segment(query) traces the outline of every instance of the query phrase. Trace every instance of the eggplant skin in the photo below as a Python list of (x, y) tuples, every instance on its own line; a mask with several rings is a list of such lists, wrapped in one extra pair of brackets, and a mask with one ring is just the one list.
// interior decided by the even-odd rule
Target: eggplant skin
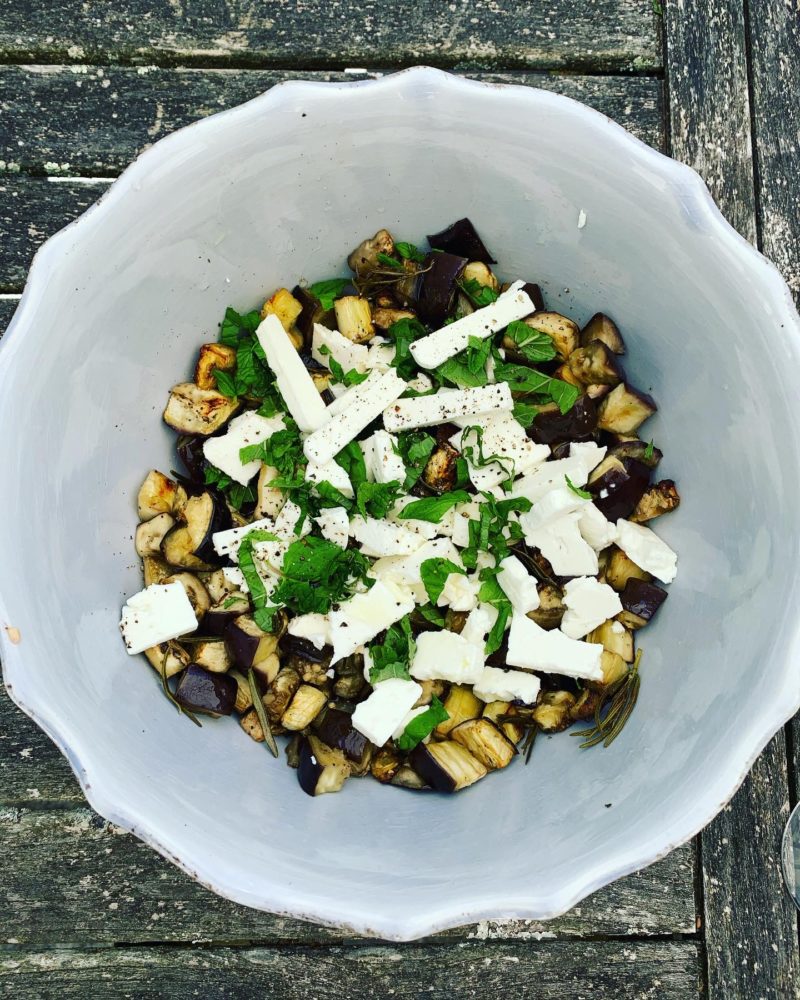
[(662, 480), (646, 490), (640, 499), (630, 517), (634, 523), (644, 523), (676, 509), (680, 503), (680, 498), (674, 480)]
[(586, 324), (581, 332), (580, 340), (581, 346), (586, 346), (593, 341), (602, 341), (615, 355), (624, 355), (626, 350), (623, 338), (615, 322), (604, 313), (596, 313)]
[(649, 484), (650, 468), (635, 459), (628, 458), (621, 461), (614, 459), (613, 465), (600, 475), (592, 479), (587, 488), (593, 496), (595, 505), (609, 521), (615, 521), (621, 518), (628, 518), (640, 502)]
[(192, 543), (192, 553), (204, 562), (217, 566), (221, 561), (214, 548), (212, 538), (215, 533), (226, 530), (231, 527), (231, 517), (227, 506), (218, 494), (207, 490), (189, 498), (185, 506), (183, 514)]
[(461, 745), (452, 740), (446, 740), (441, 742), (428, 744), (420, 743), (410, 754), (409, 763), (425, 782), (437, 791), (446, 792), (454, 792), (470, 785), (479, 780), (488, 773), (486, 767)]
[(467, 258), (444, 252), (428, 254), (423, 264), (417, 287), (417, 312), (423, 321), (436, 328), (441, 327), (452, 310), (457, 290), (457, 283), (468, 263)]
[(632, 577), (627, 580), (620, 597), (623, 608), (620, 618), (624, 624), (628, 624), (627, 618), (635, 620), (637, 624), (629, 627), (641, 627), (649, 623), (667, 598), (667, 591), (651, 582)]
[(538, 413), (528, 431), (529, 437), (537, 443), (553, 446), (566, 441), (586, 441), (592, 439), (597, 425), (597, 409), (592, 399), (585, 394), (576, 399), (574, 406), (564, 415), (557, 408)]
[(497, 262), (490, 254), (471, 221), (466, 217), (456, 221), (441, 231), (427, 237), (431, 249), (442, 251), (486, 264), (493, 264)]
[(545, 311), (545, 304), (541, 288), (537, 283), (526, 282), (523, 286), (522, 289), (529, 297), (533, 303), (536, 311), (541, 312)]
[(348, 713), (335, 708), (330, 708), (315, 727), (320, 739), (326, 744), (342, 751), (348, 759), (357, 762), (361, 760), (368, 743), (367, 738), (352, 726), (351, 717)]
[(637, 438), (633, 440), (617, 442), (610, 447), (607, 454), (607, 458), (612, 456), (622, 460), (626, 458), (633, 458), (653, 469), (657, 467), (663, 457), (663, 453), (657, 448)]
[(234, 678), (224, 674), (210, 672), (195, 664), (190, 664), (181, 677), (175, 693), (176, 700), (184, 707), (192, 711), (217, 716), (231, 714), (236, 704), (237, 692), (237, 684)]
[(309, 739), (303, 739), (300, 743), (297, 756), (297, 774), (299, 786), (310, 796), (314, 796), (339, 791), (350, 774), (348, 766), (344, 763), (337, 762), (323, 763), (314, 751), (319, 749), (318, 745), (314, 746)]

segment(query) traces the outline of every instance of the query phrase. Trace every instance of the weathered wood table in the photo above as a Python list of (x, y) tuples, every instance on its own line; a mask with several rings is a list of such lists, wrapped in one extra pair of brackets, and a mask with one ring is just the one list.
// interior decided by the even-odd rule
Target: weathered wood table
[[(512, 81), (559, 91), (599, 108), (646, 141), (699, 169), (729, 221), (776, 262), (796, 293), (800, 293), (800, 14), (796, 0), (663, 0), (548, 0), (349, 0), (2, 0), (0, 24), (0, 330), (13, 314), (32, 254), (45, 238), (90, 205), (139, 150), (182, 124), (242, 101), (286, 78), (346, 79), (424, 61), (484, 79)], [(155, 997), (386, 998), (391, 997), (682, 998), (784, 998), (800, 996), (797, 913), (781, 890), (778, 844), (783, 823), (798, 796), (798, 722), (776, 736), (729, 807), (698, 839), (661, 862), (594, 895), (568, 914), (544, 926), (522, 921), (484, 923), (407, 946), (389, 945), (242, 909), (210, 894), (128, 835), (108, 825), (87, 807), (66, 763), (43, 735), (0, 693), (0, 991), (16, 998)]]

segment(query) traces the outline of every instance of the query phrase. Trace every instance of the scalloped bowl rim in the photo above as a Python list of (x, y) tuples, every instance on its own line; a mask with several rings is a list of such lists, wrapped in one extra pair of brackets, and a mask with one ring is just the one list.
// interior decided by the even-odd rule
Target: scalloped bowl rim
[[(82, 759), (60, 732), (57, 711), (44, 703), (27, 702), (15, 689), (14, 675), (24, 669), (24, 652), (10, 640), (8, 618), (0, 592), (0, 645), (4, 682), (11, 698), (51, 739), (67, 759), (90, 806), (107, 821), (131, 833), (213, 892), (240, 904), (279, 915), (312, 921), (361, 934), (396, 941), (411, 940), (442, 930), (479, 921), (510, 919), (549, 920), (566, 912), (591, 893), (624, 876), (652, 864), (692, 838), (716, 816), (735, 794), (766, 744), (800, 708), (800, 692), (791, 665), (800, 655), (800, 621), (783, 621), (783, 672), (771, 703), (761, 703), (758, 723), (749, 729), (758, 733), (746, 744), (733, 747), (728, 769), (698, 794), (679, 831), (655, 847), (645, 842), (628, 850), (624, 863), (580, 872), (556, 894), (551, 894), (549, 906), (529, 902), (523, 890), (516, 897), (505, 893), (493, 900), (483, 898), (472, 908), (442, 905), (434, 918), (396, 919), (376, 916), (369, 922), (309, 906), (300, 909), (289, 902), (287, 889), (271, 898), (256, 899), (216, 880), (214, 873), (166, 848), (149, 829), (124, 811), (119, 794), (94, 784), (91, 759)], [(19, 305), (0, 346), (0, 386), (13, 377), (14, 350), (31, 310), (46, 294), (46, 275), (58, 256), (60, 245), (75, 227), (89, 230), (93, 221), (110, 212), (131, 186), (186, 140), (187, 132), (212, 131), (221, 118), (277, 109), (296, 91), (352, 94), (363, 89), (399, 89), (408, 78), (429, 83), (430, 87), (523, 92), (532, 104), (549, 104), (597, 125), (630, 156), (672, 186), (684, 202), (691, 199), (693, 209), (701, 211), (717, 238), (749, 261), (754, 278), (758, 276), (791, 336), (791, 348), (800, 363), (800, 320), (789, 289), (776, 267), (725, 220), (701, 177), (693, 169), (653, 149), (606, 116), (571, 98), (536, 88), (470, 80), (428, 67), (417, 66), (375, 79), (342, 82), (284, 81), (249, 101), (176, 130), (139, 154), (88, 210), (50, 238), (36, 251)], [(790, 430), (800, 444), (800, 423)]]

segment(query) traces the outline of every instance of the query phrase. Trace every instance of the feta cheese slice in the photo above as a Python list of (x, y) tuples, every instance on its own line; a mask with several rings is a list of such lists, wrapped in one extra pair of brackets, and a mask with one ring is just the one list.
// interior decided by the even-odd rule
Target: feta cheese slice
[(538, 608), (540, 603), (536, 580), (530, 575), (524, 565), (516, 556), (510, 555), (499, 562), (499, 571), (497, 575), (497, 582), (511, 602), (513, 609), (523, 615)]
[(320, 364), (330, 369), (330, 362), (331, 358), (340, 365), (345, 373), (352, 370), (362, 373), (366, 370), (369, 351), (366, 345), (354, 343), (338, 331), (329, 329), (322, 324), (316, 323), (313, 328), (311, 357)]
[(535, 311), (535, 306), (523, 288), (524, 282), (516, 281), (494, 302), (410, 344), (410, 351), (419, 367), (432, 369), (467, 348), (471, 337), (483, 339), (504, 328), (512, 321), (519, 320)]
[(446, 630), (422, 632), (418, 637), (416, 650), (410, 669), (411, 676), (419, 680), (445, 680), (460, 684), (475, 684), (482, 675), (485, 660), (483, 644), (475, 644), (468, 641), (461, 635)]
[(580, 510), (589, 503), (587, 499), (580, 497), (565, 484), (556, 486), (548, 492), (537, 502), (533, 506), (531, 510), (520, 515), (520, 523), (525, 531), (531, 531), (536, 529), (543, 528), (565, 516)]
[(613, 618), (623, 610), (619, 595), (608, 584), (600, 582), (593, 577), (581, 577), (568, 581), (564, 589), (564, 603), (567, 608), (560, 627), (563, 633), (573, 639), (580, 639), (607, 620)]
[(383, 430), (378, 430), (371, 436), (372, 447), (370, 453), (370, 462), (374, 480), (378, 483), (387, 483), (393, 481), (404, 483), (406, 475), (406, 470), (403, 460), (397, 451), (397, 438)]
[(349, 477), (346, 471), (333, 459), (322, 465), (310, 461), (306, 467), (305, 480), (314, 483), (327, 482), (346, 497), (351, 499), (355, 494)]
[(408, 388), (418, 393), (428, 393), (433, 387), (433, 383), (429, 376), (423, 373), (420, 373), (413, 379), (409, 381)]
[(535, 675), (513, 670), (505, 670), (488, 666), (483, 669), (481, 676), (473, 688), (473, 692), (477, 698), (487, 703), (495, 701), (520, 701), (526, 704), (535, 704), (540, 690), (540, 681)]
[(122, 616), (119, 625), (127, 651), (131, 655), (140, 653), (151, 647), (194, 631), (198, 623), (185, 589), (178, 581), (167, 584), (152, 584), (129, 598), (122, 609)]
[(327, 615), (319, 613), (308, 613), (294, 617), (290, 620), (287, 629), (289, 635), (308, 640), (318, 649), (322, 649), (326, 644), (330, 645), (330, 630)]
[[(469, 426), (461, 430), (450, 438), (450, 444), (462, 453), (465, 448), (470, 480), (477, 490), (486, 490), (516, 476), (529, 472), (545, 461), (552, 453), (547, 445), (536, 444), (528, 438), (524, 429), (511, 413), (501, 412), (478, 420), (475, 425), (481, 428), (480, 448), (477, 434)], [(470, 458), (479, 458), (480, 451), (486, 457), (498, 455), (500, 460), (486, 465), (474, 465)]]
[(478, 594), (481, 585), (477, 575), (468, 576), (458, 573), (451, 573), (447, 578), (437, 603), (438, 607), (449, 606), (453, 611), (470, 612), (478, 605)]
[(421, 581), (421, 564), (426, 560), (436, 558), (448, 559), (460, 566), (461, 560), (458, 551), (448, 538), (436, 538), (426, 542), (410, 555), (380, 558), (372, 566), (369, 572), (372, 577), (379, 580), (393, 580), (406, 586), (413, 586)]
[(604, 647), (600, 644), (587, 643), (569, 637), (559, 630), (546, 631), (526, 616), (514, 611), (509, 632), (506, 662), (511, 666), (591, 680), (602, 680), (601, 658)]
[(335, 402), (339, 403), (348, 396), (346, 408), (332, 416), (325, 425), (310, 435), (304, 443), (304, 451), (307, 459), (321, 465), (331, 460), (406, 390), (406, 382), (392, 369), (355, 386), (352, 398), (347, 394)]
[(267, 362), (275, 375), (277, 385), (289, 411), (301, 431), (305, 432), (316, 431), (329, 421), (330, 417), (326, 407), (311, 377), (282, 324), (276, 315), (270, 314), (257, 327), (256, 336), (266, 356)]
[(455, 545), (462, 548), (469, 546), (469, 520), (478, 520), (480, 515), (480, 501), (471, 501), (464, 504), (460, 504), (453, 508), (453, 515), (452, 540)]
[(616, 541), (617, 533), (616, 526), (606, 518), (591, 500), (580, 508), (580, 514), (578, 520), (579, 529), (582, 536), (587, 543), (598, 552), (602, 550)]
[(293, 541), (306, 535), (311, 531), (310, 518), (305, 517), (301, 526), (298, 531), (298, 523), (302, 514), (301, 510), (292, 500), (287, 500), (274, 522), (272, 532), (277, 537), (277, 541), (267, 541), (255, 542), (253, 546), (254, 555), (258, 557), (265, 569), (272, 573), (278, 572), (282, 564), (286, 550)]
[(349, 532), (359, 545), (362, 553), (373, 558), (407, 555), (414, 552), (424, 544), (424, 538), (401, 525), (383, 519), (367, 518), (357, 515), (350, 522)]
[(579, 488), (585, 486), (588, 479), (588, 472), (585, 467), (586, 463), (579, 457), (570, 457), (561, 459), (546, 461), (527, 474), (515, 480), (509, 495), (525, 497), (535, 504), (553, 489), (566, 485), (565, 476), (569, 476), (574, 485)]
[(203, 454), (208, 461), (238, 483), (245, 486), (258, 473), (262, 463), (257, 459), (243, 464), (240, 459), (240, 450), (247, 446), (260, 443), (285, 426), (283, 416), (264, 417), (251, 410), (236, 417), (229, 422), (227, 432), (223, 435), (206, 439), (203, 444)]
[(486, 638), (497, 620), (498, 612), (494, 606), (481, 602), (468, 616), (461, 633), (462, 637), (469, 642), (479, 646), (483, 649)]
[(367, 593), (355, 595), (329, 612), (329, 619), (333, 649), (332, 665), (344, 657), (351, 655), (359, 646), (368, 642), (414, 609), (415, 602), (406, 589), (378, 579)]
[(497, 411), (512, 412), (513, 400), (508, 384), (504, 382), (498, 384), (454, 390), (441, 390), (435, 394), (398, 400), (384, 410), (383, 416), (385, 428), (393, 432), (446, 423), (454, 418), (493, 413)]
[(368, 698), (357, 705), (351, 719), (353, 727), (379, 747), (384, 745), (404, 720), (422, 692), (421, 686), (416, 682), (397, 678), (392, 678), (378, 683)]
[(323, 538), (337, 545), (343, 549), (347, 548), (349, 537), (349, 520), (347, 510), (343, 507), (334, 507), (322, 510), (315, 520), (319, 527)]
[(227, 556), (238, 563), (238, 553), (242, 540), (250, 533), (257, 530), (263, 530), (274, 532), (275, 524), (273, 518), (263, 518), (246, 525), (214, 533), (211, 538), (216, 553), (221, 557)]
[(222, 571), (226, 581), (242, 593), (249, 594), (249, 588), (242, 572), (238, 567), (223, 566)]
[(526, 542), (539, 550), (551, 564), (556, 575), (563, 576), (588, 576), (597, 575), (599, 568), (597, 553), (582, 537), (578, 524), (579, 514), (573, 513), (540, 528), (526, 529), (524, 520), (525, 515), (520, 516), (520, 523), (523, 528)]
[(396, 351), (394, 344), (380, 342), (376, 343), (374, 339), (368, 350), (368, 357), (366, 363), (366, 368), (381, 371), (387, 371), (392, 365)]
[(671, 583), (675, 578), (677, 570), (677, 554), (649, 528), (620, 518), (616, 523), (617, 533), (617, 545), (639, 567), (665, 583)]

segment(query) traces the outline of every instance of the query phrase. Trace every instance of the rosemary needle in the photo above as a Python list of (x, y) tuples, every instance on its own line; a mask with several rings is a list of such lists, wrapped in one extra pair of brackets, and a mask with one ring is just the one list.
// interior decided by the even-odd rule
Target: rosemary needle
[(270, 727), (258, 688), (254, 671), (251, 666), (248, 672), (248, 682), (253, 705), (255, 711), (262, 729), (266, 746), (276, 759), (279, 755), (278, 748)]
[(595, 727), (570, 734), (584, 739), (580, 745), (581, 749), (593, 747), (601, 743), (604, 748), (609, 746), (621, 732), (628, 720), (637, 702), (641, 681), (639, 670), (642, 652), (639, 650), (633, 663), (627, 674), (611, 690), (609, 700), (605, 703), (608, 707), (604, 716), (602, 715), (603, 705), (598, 706), (594, 719)]
[(183, 707), (173, 694), (169, 687), (166, 672), (166, 664), (170, 649), (168, 644), (167, 648), (162, 658), (159, 672), (161, 677), (162, 685), (164, 693), (168, 700), (176, 707), (180, 714), (186, 715), (196, 726), (202, 728), (202, 724), (193, 713)]

